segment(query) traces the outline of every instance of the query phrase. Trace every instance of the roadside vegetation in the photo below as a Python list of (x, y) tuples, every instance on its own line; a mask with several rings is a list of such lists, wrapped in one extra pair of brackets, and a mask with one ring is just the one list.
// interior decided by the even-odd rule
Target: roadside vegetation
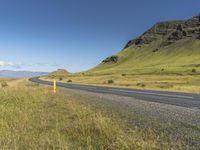
[(89, 74), (80, 75), (76, 74), (63, 76), (63, 80), (61, 81), (56, 77), (41, 77), (41, 79), (46, 80), (48, 80), (53, 81), (51, 80), (56, 79), (57, 81), (66, 83), (73, 80), (73, 83), (84, 84), (89, 84), (103, 86), (110, 86), (121, 87), (139, 89), (143, 89), (160, 90), (169, 91), (190, 92), (199, 93), (200, 91), (200, 76), (199, 74), (189, 75), (185, 75), (165, 74), (167, 75), (152, 74), (146, 75), (148, 74), (135, 75), (137, 74), (125, 74), (127, 75), (123, 76), (120, 74), (103, 74), (97, 75), (91, 74), (87, 73)]
[(24, 80), (17, 80), (11, 84), (8, 82), (8, 88), (1, 88), (0, 97), (0, 143), (2, 149), (111, 149), (109, 150), (125, 149), (182, 149), (182, 143), (174, 143), (172, 139), (158, 135), (153, 129), (149, 128), (141, 129), (143, 128), (130, 128), (127, 124), (112, 113), (107, 113), (107, 111), (102, 108), (97, 110), (92, 109), (89, 103), (85, 103), (84, 97), (77, 97), (69, 92), (63, 91), (61, 89), (54, 95), (51, 88), (34, 84)]

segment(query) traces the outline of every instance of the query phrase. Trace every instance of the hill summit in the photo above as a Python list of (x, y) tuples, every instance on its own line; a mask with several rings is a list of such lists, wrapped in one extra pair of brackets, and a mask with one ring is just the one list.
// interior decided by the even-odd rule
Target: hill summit
[(190, 19), (185, 21), (183, 20), (177, 21), (173, 21), (161, 22), (157, 23), (150, 29), (144, 33), (144, 34), (137, 38), (129, 41), (125, 47), (126, 48), (130, 47), (132, 45), (141, 46), (145, 44), (149, 44), (161, 38), (162, 38), (161, 43), (159, 43), (158, 47), (160, 48), (174, 43), (179, 40), (186, 38), (189, 38), (200, 39), (200, 13), (199, 15), (194, 17)]
[(58, 69), (55, 71), (50, 73), (48, 76), (55, 77), (62, 77), (67, 75), (70, 74), (67, 70), (63, 69)]

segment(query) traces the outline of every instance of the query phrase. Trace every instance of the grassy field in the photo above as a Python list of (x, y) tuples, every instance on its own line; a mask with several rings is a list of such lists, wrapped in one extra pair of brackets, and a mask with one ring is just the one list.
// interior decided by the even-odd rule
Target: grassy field
[(57, 72), (46, 77), (43, 79), (53, 79), (55, 78), (63, 82), (71, 81), (75, 83), (88, 84), (123, 87), (136, 88), (152, 89), (159, 90), (178, 91), (199, 93), (200, 89), (200, 40), (188, 39), (183, 39), (171, 45), (159, 49), (155, 53), (154, 51), (158, 46), (160, 42), (159, 40), (154, 42), (151, 44), (140, 47), (132, 46), (119, 52), (117, 55), (119, 57), (119, 61), (117, 63), (105, 64), (101, 64), (92, 69), (85, 72), (77, 73), (73, 74), (67, 73), (65, 74)]
[[(200, 75), (186, 75), (182, 76), (178, 75), (130, 75), (123, 76), (120, 74), (115, 74), (111, 75), (101, 75), (97, 76), (89, 75), (82, 75), (84, 76), (75, 75), (62, 77), (62, 80), (59, 80), (59, 78), (55, 78), (60, 82), (64, 82), (67, 83), (69, 79), (73, 81), (73, 83), (87, 84), (90, 84), (102, 86), (112, 86), (128, 88), (143, 89), (152, 89), (156, 90), (173, 91), (190, 92), (199, 93), (200, 91)], [(52, 78), (47, 77), (43, 77), (40, 79), (48, 80), (52, 80)], [(114, 82), (112, 83), (108, 83), (110, 79)]]
[(131, 128), (122, 120), (114, 114), (103, 109), (94, 110), (86, 101), (84, 97), (77, 97), (69, 92), (60, 89), (56, 94), (53, 95), (52, 88), (31, 83), (25, 80), (16, 80), (12, 81), (7, 81), (9, 86), (0, 88), (0, 132), (0, 143), (2, 149), (111, 149), (112, 150), (121, 149), (182, 149), (183, 143), (174, 143), (173, 140), (166, 136), (159, 136), (152, 128)]

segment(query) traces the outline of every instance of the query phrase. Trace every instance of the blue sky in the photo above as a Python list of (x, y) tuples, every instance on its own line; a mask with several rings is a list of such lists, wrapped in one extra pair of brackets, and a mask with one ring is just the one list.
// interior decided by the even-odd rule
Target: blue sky
[(6, 69), (13, 70), (49, 71), (59, 68), (64, 68), (72, 72), (82, 71), (93, 67), (102, 61), (106, 57), (120, 51), (129, 40), (140, 35), (158, 21), (181, 19), (188, 19), (200, 12), (200, 0), (0, 0), (0, 70)]

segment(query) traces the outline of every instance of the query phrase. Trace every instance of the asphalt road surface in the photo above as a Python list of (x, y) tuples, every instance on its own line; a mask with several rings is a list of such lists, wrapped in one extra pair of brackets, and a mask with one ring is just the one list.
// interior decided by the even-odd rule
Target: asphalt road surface
[[(132, 97), (137, 99), (142, 100), (148, 101), (161, 103), (179, 106), (185, 107), (192, 108), (200, 109), (200, 94), (185, 93), (175, 92), (156, 91), (150, 90), (140, 90), (136, 89), (120, 88), (108, 87), (104, 87), (88, 85), (84, 85), (74, 84), (64, 83), (58, 82), (57, 85), (59, 87), (77, 90), (81, 90), (96, 93), (107, 94), (124, 96), (128, 97)], [(31, 78), (29, 79), (31, 82), (48, 85), (53, 86), (53, 82), (41, 80), (39, 77), (34, 77), (36, 78)]]

